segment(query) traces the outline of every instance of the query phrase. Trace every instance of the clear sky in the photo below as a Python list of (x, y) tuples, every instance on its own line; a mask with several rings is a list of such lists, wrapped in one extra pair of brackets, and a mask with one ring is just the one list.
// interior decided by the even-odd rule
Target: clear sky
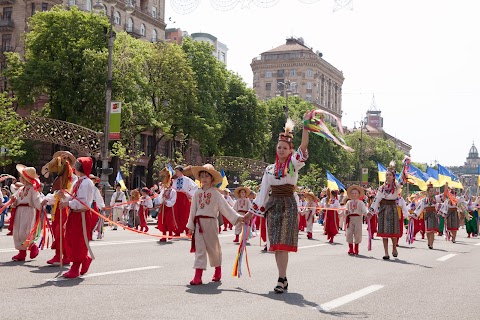
[[(412, 145), (412, 161), (426, 163), (436, 160), (443, 165), (462, 165), (474, 140), (480, 150), (480, 0), (352, 0), (352, 9), (346, 8), (334, 12), (335, 2), (331, 0), (322, 0), (309, 4), (303, 3), (315, 0), (280, 0), (271, 8), (262, 8), (255, 5), (255, 1), (242, 0), (230, 11), (216, 11), (208, 0), (175, 0), (176, 3), (200, 3), (192, 13), (182, 15), (172, 9), (171, 0), (167, 0), (166, 14), (167, 28), (179, 28), (189, 33), (200, 32), (210, 33), (228, 46), (227, 68), (240, 74), (248, 85), (252, 86), (251, 60), (263, 52), (280, 45), (290, 36), (303, 37), (307, 45), (323, 53), (323, 58), (343, 72), (345, 79), (343, 86), (343, 124), (353, 128), (353, 121), (359, 121), (371, 106), (374, 93), (377, 108), (381, 110), (384, 121), (384, 129), (390, 134)], [(219, 2), (232, 3), (236, 0), (215, 0)]]

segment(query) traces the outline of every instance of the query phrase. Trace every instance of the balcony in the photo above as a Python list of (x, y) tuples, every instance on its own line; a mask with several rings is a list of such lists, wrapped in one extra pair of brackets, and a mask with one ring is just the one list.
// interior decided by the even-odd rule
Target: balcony
[(14, 51), (14, 48), (12, 46), (6, 45), (7, 46), (0, 47), (0, 51), (2, 54), (6, 52), (10, 52)]
[(14, 29), (14, 24), (13, 20), (9, 19), (5, 19), (1, 18), (0, 21), (0, 31), (10, 31)]

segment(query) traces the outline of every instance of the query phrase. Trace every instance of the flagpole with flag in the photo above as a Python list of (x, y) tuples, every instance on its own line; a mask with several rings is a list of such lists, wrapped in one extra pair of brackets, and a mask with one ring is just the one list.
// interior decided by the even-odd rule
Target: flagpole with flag
[(331, 190), (346, 190), (345, 186), (334, 176), (327, 170), (327, 187)]
[(115, 181), (116, 183), (120, 184), (122, 192), (123, 191), (127, 190), (127, 188), (124, 181), (120, 171), (118, 171), (117, 174)]
[(381, 182), (385, 182), (386, 180), (386, 171), (387, 171), (386, 167), (382, 164), (378, 162), (377, 161), (378, 174), (379, 186)]

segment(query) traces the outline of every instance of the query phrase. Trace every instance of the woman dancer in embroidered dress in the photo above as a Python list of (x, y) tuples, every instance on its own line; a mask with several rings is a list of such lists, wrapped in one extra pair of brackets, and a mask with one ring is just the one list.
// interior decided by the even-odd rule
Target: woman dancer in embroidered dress
[[(442, 212), (445, 219), (446, 230), (450, 233), (452, 242), (456, 244), (456, 235), (459, 228), (460, 222), (459, 214), (458, 209), (459, 202), (466, 204), (463, 198), (457, 198), (455, 190), (453, 189), (451, 193), (447, 191), (446, 199), (440, 210)], [(444, 187), (447, 188), (447, 186)]]
[[(288, 252), (296, 252), (298, 241), (298, 211), (296, 201), (294, 195), (294, 188), (298, 179), (298, 171), (304, 166), (308, 156), (308, 133), (307, 129), (303, 128), (301, 145), (298, 150), (294, 153), (293, 144), (293, 122), (288, 118), (285, 128), (285, 132), (280, 133), (276, 150), (276, 160), (275, 164), (267, 166), (263, 176), (260, 191), (255, 200), (252, 208), (246, 216), (247, 221), (254, 214), (266, 217), (266, 224), (269, 243), (269, 250), (274, 251), (278, 270), (278, 281), (277, 285), (274, 289), (276, 293), (281, 293), (288, 288), (288, 282), (286, 277), (286, 273), (288, 264)], [(304, 114), (304, 121), (309, 121), (310, 111)]]
[(398, 208), (399, 204), (398, 199), (398, 190), (401, 189), (402, 183), (397, 182), (395, 178), (396, 172), (392, 164), (386, 171), (386, 181), (377, 192), (375, 200), (370, 209), (368, 216), (372, 217), (373, 213), (378, 215), (378, 230), (377, 235), (383, 238), (383, 242), (385, 253), (384, 260), (390, 259), (388, 251), (388, 238), (390, 238), (393, 245), (392, 254), (395, 258), (398, 256), (397, 245), (397, 241), (402, 235), (402, 227), (401, 223), (403, 214)]
[(425, 227), (427, 236), (427, 240), (429, 249), (433, 249), (433, 245), (435, 234), (439, 232), (439, 221), (437, 212), (441, 204), (436, 202), (435, 191), (432, 184), (428, 184), (427, 193), (426, 197), (421, 200), (417, 207), (415, 214), (418, 218), (423, 213), (425, 223)]

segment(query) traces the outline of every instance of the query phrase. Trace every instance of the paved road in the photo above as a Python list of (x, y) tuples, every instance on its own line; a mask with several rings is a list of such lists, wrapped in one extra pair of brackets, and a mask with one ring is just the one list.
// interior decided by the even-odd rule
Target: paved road
[(383, 252), (381, 240), (374, 240), (372, 252), (367, 251), (366, 236), (358, 257), (348, 257), (343, 231), (335, 238), (336, 244), (328, 244), (319, 225), (315, 225), (314, 240), (306, 240), (306, 233), (300, 233), (298, 253), (290, 255), (289, 277), (289, 292), (281, 295), (272, 292), (277, 277), (273, 253), (261, 253), (258, 238), (252, 239), (248, 251), (252, 275), (251, 279), (246, 275), (239, 279), (230, 276), (237, 247), (233, 242), (233, 231), (222, 232), (220, 236), (223, 252), (223, 278), (221, 283), (209, 282), (214, 272), (210, 267), (204, 274), (204, 286), (188, 286), (193, 274), (193, 254), (189, 253), (189, 240), (179, 240), (160, 245), (156, 239), (122, 230), (115, 231), (107, 230), (105, 240), (92, 242), (92, 248), (97, 259), (92, 263), (88, 276), (80, 279), (51, 281), (62, 271), (59, 267), (46, 266), (46, 262), (52, 255), (50, 250), (42, 251), (36, 260), (23, 263), (9, 261), (14, 254), (12, 238), (5, 236), (6, 232), (0, 233), (0, 273), (2, 298), (0, 319), (76, 319), (185, 319), (195, 317), (199, 319), (276, 319), (280, 318), (303, 319), (365, 318), (372, 319), (436, 319), (440, 318), (479, 319), (476, 297), (480, 283), (480, 238), (466, 238), (465, 230), (460, 230), (456, 245), (437, 236), (434, 250), (428, 250), (425, 240), (419, 240), (409, 247), (402, 238), (397, 260), (382, 261)]

